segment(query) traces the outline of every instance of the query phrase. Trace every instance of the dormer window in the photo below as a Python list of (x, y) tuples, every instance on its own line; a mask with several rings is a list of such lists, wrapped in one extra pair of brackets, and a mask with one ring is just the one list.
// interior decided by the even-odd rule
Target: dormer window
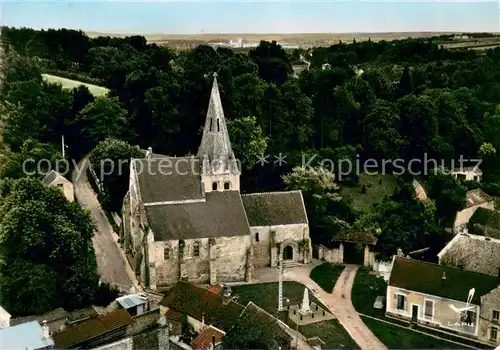
[(212, 186), (212, 190), (215, 191), (219, 190), (218, 189), (217, 182), (213, 182)]
[(225, 182), (224, 185), (224, 189), (226, 190), (230, 190), (231, 186), (230, 182)]

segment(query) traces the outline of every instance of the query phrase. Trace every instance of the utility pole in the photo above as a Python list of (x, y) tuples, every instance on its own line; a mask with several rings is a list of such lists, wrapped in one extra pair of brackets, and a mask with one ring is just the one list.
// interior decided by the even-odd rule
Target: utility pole
[(279, 275), (278, 302), (278, 310), (279, 312), (283, 311), (283, 262), (281, 258), (280, 257), (278, 261), (279, 267)]
[(64, 140), (64, 136), (63, 134), (61, 138), (62, 148), (62, 156), (64, 160), (65, 157), (65, 148), (66, 146)]

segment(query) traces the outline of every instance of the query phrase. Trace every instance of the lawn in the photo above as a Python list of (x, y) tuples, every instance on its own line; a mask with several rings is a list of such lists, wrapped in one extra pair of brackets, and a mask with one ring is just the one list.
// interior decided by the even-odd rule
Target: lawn
[[(358, 211), (367, 211), (372, 205), (381, 201), (384, 197), (392, 195), (396, 186), (396, 178), (391, 174), (377, 174), (375, 175), (361, 174), (358, 183), (354, 186), (341, 185), (340, 193), (343, 198), (352, 201), (352, 208)], [(366, 188), (366, 193), (362, 193), (363, 184)]]
[[(295, 328), (295, 324), (288, 319), (287, 312), (277, 313), (278, 295), (278, 283), (264, 283), (262, 284), (244, 285), (232, 287), (233, 295), (238, 295), (238, 302), (244, 306), (250, 301), (287, 323), (290, 327)], [(325, 342), (325, 348), (330, 349), (337, 349), (341, 348), (354, 349), (358, 349), (357, 345), (337, 320), (321, 321), (314, 324), (299, 327), (299, 332), (308, 338), (318, 336)], [(285, 281), (283, 284), (283, 297), (289, 299), (291, 305), (300, 303), (302, 299), (305, 286), (296, 282)], [(314, 296), (310, 294), (310, 300), (322, 305)]]
[(376, 317), (383, 318), (385, 314), (385, 310), (374, 309), (373, 304), (377, 296), (386, 296), (387, 284), (383, 278), (372, 274), (370, 269), (365, 267), (358, 268), (358, 270), (354, 280), (352, 292), (352, 302), (355, 309), (360, 313)]
[(338, 278), (344, 269), (344, 265), (335, 265), (328, 263), (324, 263), (324, 264), (317, 266), (312, 270), (310, 274), (310, 278), (316, 282), (322, 289), (328, 293), (332, 292), (336, 282)]
[(66, 89), (72, 89), (82, 85), (86, 86), (88, 88), (92, 95), (96, 96), (104, 96), (108, 94), (109, 90), (107, 88), (78, 81), (60, 77), (48, 74), (41, 74), (45, 81), (56, 84), (60, 84)]
[(362, 319), (365, 324), (384, 345), (391, 349), (457, 349), (458, 345), (413, 331), (409, 329), (406, 329), (361, 316)]

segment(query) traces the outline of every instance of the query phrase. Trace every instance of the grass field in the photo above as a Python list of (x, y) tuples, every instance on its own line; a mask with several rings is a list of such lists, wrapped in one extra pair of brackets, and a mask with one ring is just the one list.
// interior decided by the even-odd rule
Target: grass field
[(361, 316), (362, 319), (365, 324), (384, 345), (391, 349), (457, 349), (459, 345), (442, 340), (406, 329), (365, 317)]
[(310, 278), (316, 282), (322, 289), (328, 293), (332, 292), (336, 282), (338, 278), (346, 266), (341, 265), (335, 265), (328, 263), (324, 263), (324, 264), (317, 266), (312, 270), (310, 274)]
[(66, 89), (72, 89), (82, 85), (86, 86), (88, 88), (92, 95), (96, 96), (103, 96), (108, 95), (109, 89), (99, 86), (81, 82), (56, 76), (48, 74), (41, 74), (45, 81), (56, 84), (60, 84)]
[[(352, 187), (341, 185), (340, 193), (343, 198), (352, 200), (352, 208), (358, 211), (366, 211), (374, 204), (378, 203), (386, 196), (392, 195), (396, 186), (396, 178), (391, 174), (384, 174), (386, 175), (379, 174), (373, 175), (361, 174), (357, 185)], [(364, 184), (366, 187), (366, 193), (362, 193), (362, 188)]]
[[(238, 302), (244, 306), (250, 301), (287, 323), (291, 328), (295, 329), (295, 324), (289, 319), (286, 311), (279, 313), (277, 312), (278, 300), (278, 283), (265, 283), (259, 284), (236, 286), (232, 287), (233, 295), (238, 295)], [(320, 337), (325, 343), (325, 349), (358, 349), (357, 345), (337, 320), (321, 321), (314, 324), (299, 327), (297, 330), (307, 338)], [(296, 282), (285, 281), (283, 284), (283, 297), (289, 299), (292, 305), (300, 303), (302, 299), (305, 286)], [(310, 300), (322, 305), (314, 296), (310, 295)]]

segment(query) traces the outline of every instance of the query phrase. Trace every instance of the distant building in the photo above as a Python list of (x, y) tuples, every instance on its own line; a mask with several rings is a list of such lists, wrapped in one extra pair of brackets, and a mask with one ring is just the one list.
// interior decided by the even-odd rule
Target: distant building
[(458, 179), (469, 181), (475, 181), (480, 182), (483, 174), (480, 168), (476, 166), (474, 167), (455, 168), (452, 173), (455, 178)]
[(64, 194), (68, 201), (74, 202), (74, 191), (73, 184), (62, 175), (54, 170), (52, 170), (43, 178), (42, 183), (49, 186), (54, 186), (61, 190)]
[(466, 208), (458, 212), (457, 212), (455, 220), (453, 225), (453, 229), (454, 233), (458, 233), (467, 227), (468, 222), (478, 208), (483, 208), (491, 210), (495, 210), (494, 198), (488, 195), (480, 189), (474, 189), (466, 193)]
[(0, 349), (12, 350), (17, 349), (40, 350), (50, 350), (55, 349), (55, 344), (49, 333), (49, 327), (45, 324), (41, 325), (36, 321), (33, 321), (25, 323), (14, 326), (0, 329)]

